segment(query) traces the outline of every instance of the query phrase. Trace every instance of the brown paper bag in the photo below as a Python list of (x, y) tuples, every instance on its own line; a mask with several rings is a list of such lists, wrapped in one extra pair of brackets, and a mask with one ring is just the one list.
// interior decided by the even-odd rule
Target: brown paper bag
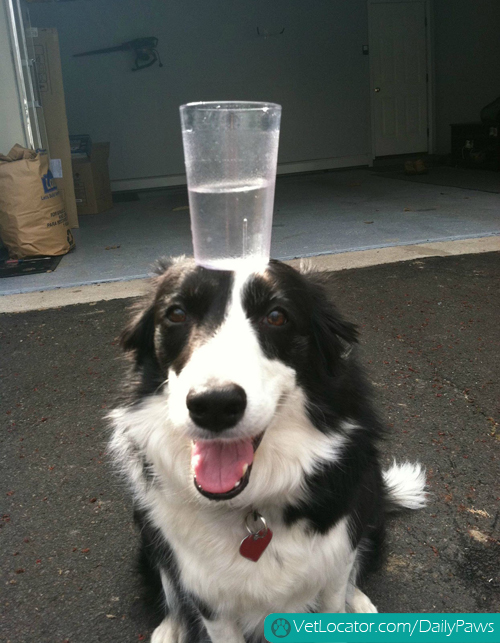
[(53, 256), (65, 254), (74, 247), (74, 242), (61, 196), (54, 182), (47, 154), (23, 148), (16, 144), (6, 156), (0, 154), (0, 236), (9, 253), (10, 257), (20, 259), (25, 257), (41, 255)]

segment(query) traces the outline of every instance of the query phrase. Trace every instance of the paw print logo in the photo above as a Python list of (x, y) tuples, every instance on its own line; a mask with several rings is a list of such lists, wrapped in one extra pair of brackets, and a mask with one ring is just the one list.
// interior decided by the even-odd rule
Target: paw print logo
[(290, 623), (285, 619), (276, 619), (272, 624), (271, 628), (274, 635), (279, 638), (284, 638), (290, 633), (291, 629)]

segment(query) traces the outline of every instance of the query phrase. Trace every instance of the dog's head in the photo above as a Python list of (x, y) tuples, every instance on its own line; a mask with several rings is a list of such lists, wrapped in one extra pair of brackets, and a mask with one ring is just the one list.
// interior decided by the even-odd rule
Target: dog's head
[[(315, 396), (321, 398), (326, 387), (335, 396), (334, 382), (342, 380), (348, 349), (357, 338), (354, 327), (340, 319), (334, 307), (326, 299), (320, 277), (301, 273), (280, 262), (273, 261), (260, 273), (243, 273), (208, 270), (196, 265), (193, 260), (177, 259), (160, 265), (153, 295), (144, 303), (122, 335), (122, 348), (132, 353), (136, 375), (136, 396), (141, 399), (156, 396), (161, 397), (168, 430), (191, 448), (191, 475), (200, 494), (214, 500), (226, 500), (238, 496), (248, 484), (257, 450), (269, 443), (268, 433), (280, 430), (281, 436), (275, 435), (275, 449), (280, 449), (279, 440), (287, 440), (286, 412), (299, 403), (321, 433), (332, 420), (323, 408), (318, 411)], [(339, 398), (338, 409), (345, 402)]]

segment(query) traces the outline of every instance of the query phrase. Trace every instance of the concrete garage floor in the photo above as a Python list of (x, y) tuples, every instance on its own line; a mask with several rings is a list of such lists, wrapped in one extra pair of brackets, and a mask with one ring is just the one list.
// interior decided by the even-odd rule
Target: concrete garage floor
[[(498, 316), (500, 305), (500, 253), (425, 259), (332, 273), (329, 289), (345, 316), (359, 323), (361, 334), (361, 360), (366, 366), (389, 430), (382, 460), (420, 460), (428, 470), (430, 506), (415, 514), (400, 514), (391, 521), (386, 563), (382, 571), (368, 581), (365, 590), (382, 612), (498, 612), (500, 608), (500, 493), (499, 476), (500, 450), (500, 378)], [(116, 338), (125, 322), (125, 309), (132, 300), (117, 300), (0, 316), (0, 359), (5, 427), (0, 439), (3, 528), (0, 639), (12, 643), (120, 643), (147, 640), (151, 624), (142, 613), (133, 568), (137, 537), (132, 524), (130, 498), (112, 471), (106, 455), (107, 430), (103, 419), (121, 382)]]
[[(345, 252), (375, 248), (500, 235), (500, 195), (492, 192), (405, 181), (396, 181), (365, 169), (278, 177), (273, 232), (272, 256), (282, 259)], [(141, 193), (139, 201), (115, 204), (111, 211), (97, 215), (80, 216), (80, 229), (75, 231), (77, 249), (64, 257), (55, 272), (0, 280), (0, 295), (147, 277), (153, 260), (162, 255), (192, 254), (187, 195), (184, 189)], [(468, 177), (477, 178), (473, 170), (459, 170), (459, 181), (468, 186)], [(490, 171), (482, 187), (490, 189), (500, 175)]]

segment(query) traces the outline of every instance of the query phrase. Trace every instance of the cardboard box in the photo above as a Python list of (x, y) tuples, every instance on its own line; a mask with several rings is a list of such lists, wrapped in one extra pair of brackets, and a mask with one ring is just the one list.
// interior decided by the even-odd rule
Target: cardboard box
[(45, 123), (46, 138), (43, 131), (44, 145), (48, 152), (51, 163), (50, 167), (57, 186), (62, 194), (70, 227), (78, 227), (78, 218), (72, 176), (71, 156), (66, 111), (58, 35), (56, 28), (35, 28), (30, 28), (30, 34), (33, 39), (40, 98), (43, 110), (43, 119)]
[(108, 166), (110, 143), (92, 143), (90, 158), (77, 158), (72, 160), (73, 170), (74, 187), (78, 214), (96, 214), (110, 209), (113, 205)]
[(92, 143), (91, 139), (89, 135), (70, 135), (70, 146), (72, 159), (81, 158), (85, 158), (90, 157)]

